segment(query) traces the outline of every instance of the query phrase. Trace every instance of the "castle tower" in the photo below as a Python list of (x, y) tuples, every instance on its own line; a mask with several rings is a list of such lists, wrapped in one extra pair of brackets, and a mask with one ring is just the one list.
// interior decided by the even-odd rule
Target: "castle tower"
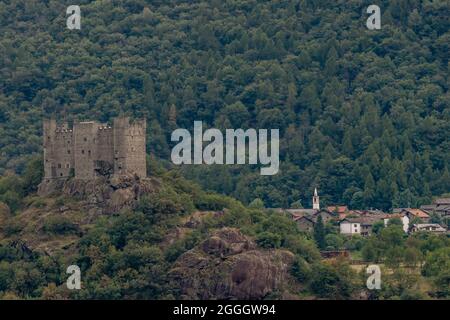
[(114, 118), (113, 130), (114, 152), (114, 174), (119, 175), (130, 173), (135, 174), (142, 178), (146, 177), (146, 120), (137, 120), (131, 123), (129, 117), (120, 117), (115, 119)]
[(315, 188), (313, 198), (313, 209), (320, 210), (320, 206), (319, 197), (317, 192), (317, 188)]
[(53, 119), (49, 120), (44, 120), (43, 124), (44, 138), (44, 179), (65, 178), (69, 177), (73, 168), (74, 160), (72, 149), (73, 133), (71, 129), (69, 129), (67, 123), (57, 125), (56, 120)]

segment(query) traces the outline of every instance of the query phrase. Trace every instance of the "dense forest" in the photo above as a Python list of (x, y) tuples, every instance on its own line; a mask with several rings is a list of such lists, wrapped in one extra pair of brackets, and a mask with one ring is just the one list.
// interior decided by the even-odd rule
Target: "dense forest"
[(376, 0), (382, 12), (381, 30), (368, 30), (365, 25), (368, 15), (365, 10), (373, 1), (340, 0), (336, 1), (314, 0), (262, 1), (254, 0), (168, 1), (122, 0), (102, 1), (77, 1), (81, 8), (81, 30), (67, 30), (66, 25), (66, 8), (74, 1), (5, 0), (0, 6), (0, 174), (23, 173), (31, 158), (41, 154), (42, 118), (53, 116), (71, 121), (81, 119), (108, 121), (119, 113), (148, 118), (148, 153), (170, 165), (171, 133), (176, 127), (191, 129), (194, 120), (202, 120), (207, 126), (219, 128), (279, 128), (281, 136), (280, 151), (281, 171), (273, 177), (260, 176), (258, 168), (250, 166), (186, 166), (180, 171), (207, 189), (233, 196), (246, 203), (260, 198), (266, 207), (286, 207), (297, 201), (308, 207), (313, 188), (318, 186), (323, 204), (346, 203), (352, 208), (389, 208), (403, 206), (413, 207), (430, 202), (432, 197), (450, 192), (450, 97), (448, 91), (450, 28), (448, 1)]

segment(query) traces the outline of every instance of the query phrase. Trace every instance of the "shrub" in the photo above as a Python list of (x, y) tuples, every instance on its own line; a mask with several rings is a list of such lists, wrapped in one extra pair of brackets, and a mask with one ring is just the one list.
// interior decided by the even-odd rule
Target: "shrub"
[(311, 269), (308, 263), (301, 257), (297, 257), (294, 262), (292, 266), (291, 272), (294, 277), (300, 282), (304, 282), (308, 280), (310, 278), (311, 274)]
[(259, 198), (254, 199), (249, 205), (249, 208), (256, 209), (263, 209), (264, 207), (264, 202)]
[(64, 200), (66, 200), (64, 196), (62, 196), (58, 197), (55, 201), (55, 205), (59, 207), (64, 206), (66, 201)]
[(258, 233), (256, 240), (256, 242), (260, 247), (265, 248), (279, 248), (281, 245), (281, 237), (280, 235), (269, 232), (263, 232), (259, 234)]
[(78, 227), (69, 219), (67, 217), (59, 216), (54, 216), (56, 217), (52, 217), (48, 218), (43, 227), (42, 230), (46, 233), (56, 234), (61, 235), (66, 234), (70, 234), (74, 233), (78, 231)]
[(163, 215), (183, 214), (191, 212), (195, 209), (194, 208), (191, 198), (185, 194), (178, 194), (173, 191), (169, 189), (142, 197), (139, 201), (137, 209), (142, 212), (148, 216), (151, 216), (155, 219), (157, 219), (159, 215), (165, 214)]
[(4, 227), (4, 231), (7, 236), (11, 236), (17, 234), (21, 232), (24, 226), (22, 225), (24, 224), (17, 220), (12, 220), (7, 223), (6, 223)]
[(33, 207), (38, 208), (42, 208), (46, 207), (46, 202), (45, 200), (41, 198), (38, 198), (32, 203)]
[(194, 203), (196, 207), (200, 210), (208, 210), (215, 211), (222, 210), (225, 208), (230, 208), (230, 199), (224, 196), (215, 194), (202, 193), (194, 199)]

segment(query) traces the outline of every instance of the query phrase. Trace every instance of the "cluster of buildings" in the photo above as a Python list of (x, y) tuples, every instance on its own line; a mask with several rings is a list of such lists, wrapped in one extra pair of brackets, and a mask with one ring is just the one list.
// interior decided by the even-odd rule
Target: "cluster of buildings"
[(339, 225), (340, 233), (344, 235), (355, 235), (368, 236), (372, 233), (374, 224), (381, 224), (386, 226), (391, 219), (399, 219), (406, 234), (421, 231), (442, 234), (448, 233), (447, 228), (437, 223), (432, 223), (431, 219), (431, 215), (435, 214), (441, 217), (443, 220), (450, 219), (450, 198), (446, 198), (436, 199), (433, 204), (421, 206), (420, 208), (395, 208), (392, 213), (386, 213), (379, 210), (351, 210), (345, 205), (328, 206), (324, 208), (320, 208), (320, 199), (315, 188), (313, 198), (313, 208), (309, 209), (285, 209), (277, 208), (273, 210), (290, 215), (297, 224), (300, 230), (307, 232), (311, 232), (318, 220), (319, 216), (322, 218), (323, 223), (333, 222)]

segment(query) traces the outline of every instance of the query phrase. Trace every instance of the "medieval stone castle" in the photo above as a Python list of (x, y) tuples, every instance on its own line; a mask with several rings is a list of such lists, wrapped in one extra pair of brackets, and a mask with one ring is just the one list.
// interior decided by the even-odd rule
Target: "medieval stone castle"
[(44, 181), (49, 182), (53, 179), (65, 179), (72, 177), (79, 179), (90, 180), (100, 176), (134, 174), (142, 178), (146, 178), (146, 120), (139, 120), (132, 122), (126, 117), (114, 118), (112, 127), (95, 121), (74, 123), (71, 129), (66, 122), (58, 126), (55, 120), (44, 120)]

